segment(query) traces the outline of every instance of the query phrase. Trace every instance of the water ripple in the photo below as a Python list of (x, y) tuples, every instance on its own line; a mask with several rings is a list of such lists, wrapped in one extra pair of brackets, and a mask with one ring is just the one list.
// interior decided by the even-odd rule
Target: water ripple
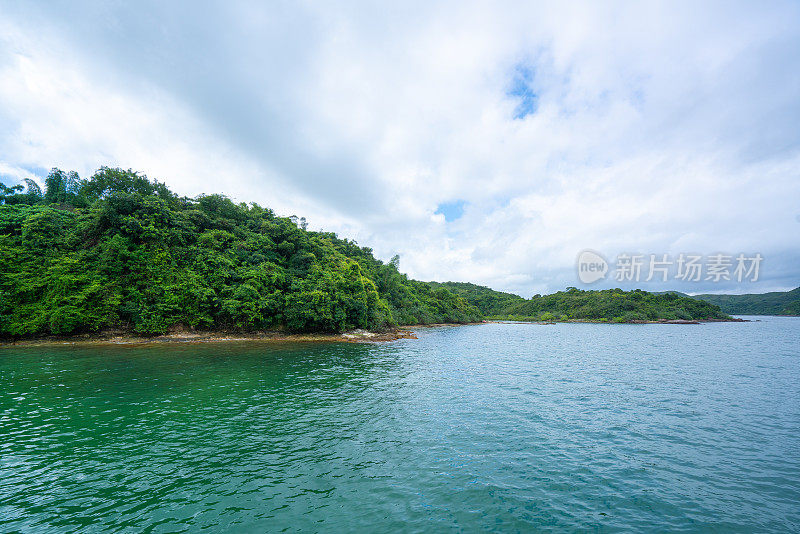
[(83, 348), (65, 347), (2, 349), (0, 364), (0, 530), (34, 532), (186, 532), (204, 529), (256, 532), (267, 530), (316, 531), (519, 531), (542, 530), (655, 531), (800, 531), (800, 319), (772, 318), (760, 322), (677, 327), (658, 325), (485, 325), (421, 330), (419, 339), (383, 345), (319, 344), (236, 344)]

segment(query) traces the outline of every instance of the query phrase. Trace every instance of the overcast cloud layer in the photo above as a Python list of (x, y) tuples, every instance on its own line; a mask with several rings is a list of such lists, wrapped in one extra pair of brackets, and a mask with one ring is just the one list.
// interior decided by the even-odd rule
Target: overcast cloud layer
[[(578, 284), (574, 263), (578, 252), (589, 247), (612, 259), (619, 253), (760, 253), (764, 256), (759, 283), (633, 284), (650, 290), (756, 292), (800, 286), (800, 5), (796, 2), (599, 4), (460, 3), (282, 3), (261, 6), (230, 2), (204, 5), (172, 2), (0, 4), (0, 178), (5, 184), (44, 174), (55, 166), (87, 176), (101, 165), (129, 167), (161, 180), (182, 195), (223, 192), (239, 201), (255, 201), (285, 215), (306, 216), (311, 228), (331, 230), (373, 248), (380, 259), (401, 255), (401, 269), (418, 279), (471, 281), (529, 296)], [(631, 286), (607, 280), (591, 287)]]

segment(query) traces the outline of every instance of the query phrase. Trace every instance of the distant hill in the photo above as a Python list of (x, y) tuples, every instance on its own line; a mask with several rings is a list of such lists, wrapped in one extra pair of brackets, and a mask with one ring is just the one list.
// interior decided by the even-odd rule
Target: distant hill
[(464, 299), (477, 308), (484, 315), (489, 316), (502, 314), (509, 306), (526, 301), (523, 297), (515, 294), (497, 291), (487, 287), (465, 282), (445, 282), (443, 283), (433, 282), (429, 284), (435, 288), (443, 288)]
[(743, 315), (800, 315), (800, 286), (790, 291), (758, 294), (724, 295), (704, 294), (692, 296), (693, 298), (705, 301), (719, 306), (726, 314)]
[(635, 322), (669, 320), (687, 320), (730, 319), (716, 305), (675, 292), (653, 293), (640, 290), (624, 291), (617, 289), (583, 291), (573, 287), (550, 295), (536, 295), (527, 300), (517, 295), (496, 291), (486, 287), (468, 283), (447, 282), (443, 283), (430, 283), (433, 287), (446, 289), (470, 303), (486, 316), (495, 319), (546, 321), (583, 320), (617, 322)]

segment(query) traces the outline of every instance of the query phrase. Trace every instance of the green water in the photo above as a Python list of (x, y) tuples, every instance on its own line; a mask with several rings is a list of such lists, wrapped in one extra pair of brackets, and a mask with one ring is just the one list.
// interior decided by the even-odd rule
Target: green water
[(74, 348), (66, 347), (0, 349), (0, 531), (48, 532), (317, 531), (334, 532), (447, 531), (800, 531), (800, 318), (765, 318), (762, 322), (696, 325), (495, 324), (422, 330), (419, 339), (378, 345), (332, 344), (213, 344)]

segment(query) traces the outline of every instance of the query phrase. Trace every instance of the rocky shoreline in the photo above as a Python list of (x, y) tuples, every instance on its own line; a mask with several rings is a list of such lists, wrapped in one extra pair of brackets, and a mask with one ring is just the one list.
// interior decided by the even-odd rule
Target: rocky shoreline
[[(0, 340), (0, 347), (19, 346), (68, 345), (124, 345), (190, 343), (243, 342), (332, 342), (355, 343), (389, 342), (404, 339), (417, 339), (414, 330), (425, 328), (455, 326), (463, 326), (455, 323), (438, 323), (432, 324), (404, 326), (382, 331), (372, 331), (358, 329), (342, 333), (308, 333), (304, 334), (273, 331), (247, 332), (248, 333), (216, 331), (210, 332), (177, 331), (155, 336), (139, 336), (123, 331), (114, 331), (68, 336), (52, 336), (37, 338), (10, 340)], [(483, 324), (481, 323), (465, 323), (469, 324)]]

